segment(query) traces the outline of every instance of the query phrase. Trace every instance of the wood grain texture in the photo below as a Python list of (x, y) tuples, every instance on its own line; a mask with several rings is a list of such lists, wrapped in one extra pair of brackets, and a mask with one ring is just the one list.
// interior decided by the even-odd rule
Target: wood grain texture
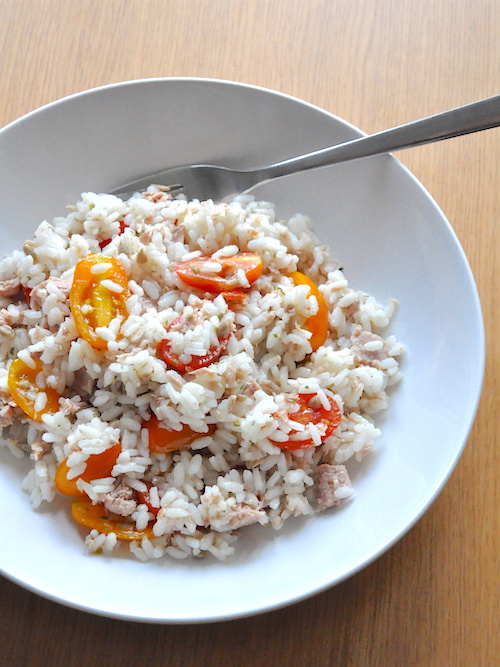
[[(152, 626), (94, 617), (41, 598), (0, 577), (0, 664), (7, 667), (29, 665), (167, 665), (414, 666), (491, 666), (499, 664), (500, 636), (498, 607), (500, 574), (499, 390), (500, 378), (499, 329), (499, 189), (500, 129), (402, 152), (398, 155), (437, 200), (458, 235), (475, 274), (484, 312), (487, 340), (487, 365), (483, 398), (465, 453), (438, 499), (415, 527), (385, 555), (348, 581), (299, 604), (261, 616), (212, 625)], [(277, 89), (316, 104), (371, 132), (500, 92), (500, 13), (495, 0), (117, 0), (0, 0), (0, 126), (56, 98), (92, 87), (128, 79), (161, 76), (198, 76), (230, 79)]]

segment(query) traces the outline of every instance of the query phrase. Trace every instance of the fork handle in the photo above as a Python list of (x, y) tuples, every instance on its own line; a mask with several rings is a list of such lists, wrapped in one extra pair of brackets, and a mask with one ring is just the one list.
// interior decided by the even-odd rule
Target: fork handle
[(251, 172), (261, 181), (298, 172), (360, 158), (382, 154), (397, 150), (425, 144), (500, 126), (500, 94), (492, 97), (389, 129), (385, 131), (352, 140), (334, 146), (282, 161)]

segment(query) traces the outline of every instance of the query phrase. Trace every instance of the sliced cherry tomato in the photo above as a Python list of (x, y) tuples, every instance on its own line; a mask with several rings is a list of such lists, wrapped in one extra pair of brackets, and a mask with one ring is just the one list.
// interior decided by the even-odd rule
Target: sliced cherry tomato
[(188, 425), (184, 425), (181, 430), (171, 430), (162, 427), (156, 415), (152, 415), (150, 419), (142, 425), (148, 430), (149, 438), (149, 449), (154, 453), (165, 453), (185, 448), (192, 444), (196, 440), (207, 435), (212, 435), (216, 429), (216, 425), (210, 425), (208, 433), (201, 433), (193, 430)]
[[(121, 263), (115, 258), (95, 254), (91, 254), (77, 263), (70, 292), (70, 308), (80, 336), (96, 349), (107, 349), (107, 342), (96, 333), (96, 328), (109, 326), (111, 320), (120, 315), (125, 318), (127, 312), (126, 302), (130, 295), (126, 273)], [(113, 291), (103, 284), (103, 280), (110, 280), (121, 288), (121, 292)], [(108, 264), (111, 266), (101, 273), (93, 273), (92, 268), (100, 264)]]
[[(207, 256), (195, 258), (184, 262), (180, 262), (176, 267), (176, 272), (183, 282), (190, 286), (212, 293), (219, 293), (243, 291), (237, 276), (237, 270), (242, 269), (250, 285), (258, 279), (262, 273), (263, 269), (262, 258), (255, 252), (242, 252), (229, 257), (219, 257)], [(207, 272), (203, 270), (207, 262), (215, 263), (221, 266), (220, 271)]]
[(326, 340), (328, 332), (328, 309), (324, 299), (315, 283), (304, 274), (300, 272), (292, 272), (291, 277), (296, 285), (308, 285), (310, 288), (310, 294), (316, 297), (318, 304), (318, 310), (315, 315), (308, 318), (304, 324), (304, 328), (311, 332), (312, 336), (309, 340), (313, 351), (317, 350)]
[[(113, 239), (109, 238), (108, 239), (104, 239), (99, 242), (99, 246), (102, 251), (110, 242)], [(119, 235), (123, 234), (127, 226), (125, 224), (121, 219), (119, 222), (119, 230), (118, 235)]]
[(67, 475), (70, 469), (67, 464), (66, 460), (62, 461), (56, 470), (55, 479), (56, 488), (61, 494), (74, 497), (86, 497), (86, 494), (77, 487), (77, 480), (82, 479), (86, 482), (110, 476), (112, 470), (121, 451), (121, 443), (117, 443), (101, 453), (92, 455), (88, 459), (85, 471), (80, 475), (74, 478), (68, 480)]
[[(219, 344), (208, 351), (207, 354), (199, 356), (192, 355), (190, 362), (186, 364), (181, 361), (178, 354), (173, 351), (169, 340), (165, 339), (161, 340), (157, 347), (157, 356), (167, 364), (166, 365), (182, 374), (194, 371), (207, 366), (216, 361), (222, 354), (226, 348), (229, 337), (229, 333), (219, 340)], [(182, 331), (190, 326), (190, 322), (189, 318), (183, 315), (179, 315), (166, 330), (169, 331)]]
[(198, 356), (192, 356), (192, 360), (187, 364), (182, 363), (179, 359), (177, 354), (171, 350), (170, 341), (163, 339), (157, 347), (157, 356), (161, 359), (171, 368), (182, 374), (194, 371), (207, 366), (216, 361), (221, 355), (225, 346), (221, 344), (217, 347), (210, 350), (206, 355)]
[(240, 290), (235, 290), (228, 292), (223, 292), (222, 294), (225, 300), (228, 301), (241, 301), (245, 299), (247, 295), (247, 292), (242, 289)]
[[(35, 367), (31, 368), (21, 358), (16, 358), (10, 365), (8, 373), (8, 385), (13, 399), (16, 403), (25, 413), (29, 417), (37, 421), (42, 421), (43, 414), (53, 414), (57, 412), (59, 408), (59, 402), (60, 394), (54, 389), (48, 386), (44, 389), (40, 389), (36, 383), (36, 379), (39, 373), (43, 372), (43, 363), (39, 360), (34, 360)], [(39, 411), (35, 411), (35, 403), (38, 396), (41, 392), (45, 392), (47, 399), (45, 407)]]
[[(333, 399), (328, 398), (331, 407), (327, 410), (320, 402), (316, 394), (297, 394), (292, 397), (298, 404), (298, 410), (288, 415), (291, 421), (297, 422), (306, 426), (311, 422), (324, 430), (321, 436), (322, 443), (333, 433), (338, 426), (341, 420), (341, 412), (337, 403)], [(272, 442), (282, 449), (291, 450), (304, 449), (315, 445), (313, 439), (307, 436), (303, 439), (293, 439), (283, 442), (279, 442), (272, 440)], [(296, 430), (292, 430), (289, 435), (301, 432)]]
[(30, 306), (30, 297), (32, 289), (26, 286), (22, 286), (22, 290), (24, 294), (27, 305)]
[(149, 512), (156, 516), (161, 508), (155, 507), (151, 505), (150, 496), (150, 490), (151, 484), (147, 484), (147, 491), (138, 491), (137, 493), (140, 503), (145, 504), (147, 507)]
[(119, 517), (108, 512), (104, 505), (100, 503), (93, 505), (90, 500), (78, 499), (74, 499), (72, 503), (72, 516), (80, 524), (92, 529), (96, 529), (100, 533), (106, 534), (115, 533), (117, 539), (131, 541), (140, 540), (144, 537), (154, 537), (151, 524), (142, 530), (137, 530), (134, 525), (125, 521)]

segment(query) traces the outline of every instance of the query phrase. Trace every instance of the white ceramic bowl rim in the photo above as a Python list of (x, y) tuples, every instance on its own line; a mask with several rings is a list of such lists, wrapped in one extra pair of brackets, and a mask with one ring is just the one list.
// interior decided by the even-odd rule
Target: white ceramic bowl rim
[[(275, 201), (286, 217), (302, 198), (314, 222), (326, 215), (325, 189), (335, 188), (337, 210), (335, 248), (340, 259), (348, 258), (352, 272), (350, 282), (382, 299), (391, 296), (390, 287), (400, 288), (401, 313), (396, 316), (394, 331), (410, 348), (402, 387), (394, 392), (392, 404), (382, 426), (386, 444), (370, 461), (369, 469), (356, 476), (357, 497), (345, 509), (330, 515), (300, 521), (285, 531), (264, 538), (252, 528), (240, 542), (249, 553), (225, 564), (213, 563), (175, 564), (166, 572), (156, 563), (143, 565), (123, 559), (97, 561), (78, 551), (81, 540), (64, 523), (65, 509), (56, 507), (57, 522), (49, 512), (33, 513), (21, 498), (13, 520), (4, 513), (4, 521), (23, 521), (35, 537), (45, 530), (49, 544), (40, 546), (41, 557), (53, 563), (46, 576), (34, 575), (28, 558), (16, 558), (16, 550), (0, 553), (0, 571), (6, 577), (47, 598), (93, 613), (143, 622), (190, 623), (230, 619), (279, 608), (325, 590), (367, 566), (398, 541), (425, 512), (443, 488), (460, 457), (472, 427), (481, 392), (485, 358), (484, 331), (478, 295), (467, 259), (449, 222), (418, 180), (392, 156), (383, 156), (338, 167), (333, 182), (329, 168), (277, 181), (257, 189), (258, 196)], [(201, 146), (199, 162), (220, 156), (236, 166), (261, 156), (264, 162), (287, 157), (363, 134), (356, 127), (317, 107), (289, 95), (251, 85), (209, 78), (178, 77), (134, 80), (106, 85), (70, 95), (26, 114), (0, 130), (0, 146), (18, 163), (0, 166), (6, 194), (0, 205), (0, 219), (11, 220), (18, 209), (23, 234), (32, 216), (56, 215), (58, 202), (69, 203), (93, 159), (87, 151), (81, 168), (68, 158), (73, 174), (63, 169), (43, 202), (49, 179), (33, 201), (21, 204), (9, 198), (9, 191), (18, 197), (25, 182), (36, 183), (43, 170), (25, 163), (29, 150), (46, 158), (47, 148), (37, 126), (51, 133), (53, 120), (64, 119), (60, 131), (62, 161), (73, 146), (83, 148), (83, 141), (69, 134), (88, 113), (107, 119), (111, 117), (106, 105), (123, 97), (143, 119), (144, 123), (161, 121), (158, 106), (172, 90), (187, 105), (194, 90), (234, 103), (240, 117), (229, 116), (228, 136), (205, 136), (193, 123), (197, 113), (188, 109), (179, 134), (188, 130), (190, 122)], [(188, 597), (198, 590), (206, 591), (192, 608), (187, 604), (161, 606), (148, 595), (133, 604), (124, 594), (111, 601), (109, 592), (85, 591), (89, 581), (83, 573), (81, 583), (55, 581), (71, 558), (77, 566), (88, 563), (89, 577), (97, 575), (104, 587), (105, 578), (139, 576), (149, 588), (162, 577), (162, 587), (178, 578)], [(142, 141), (152, 153), (136, 171), (120, 169), (118, 160), (101, 149), (94, 180), (110, 189), (131, 178), (164, 166), (162, 151), (148, 145), (146, 131), (136, 142)], [(418, 449), (406, 423), (410, 408), (418, 412), (410, 418), (416, 425), (431, 422), (435, 432), (421, 426), (421, 437), (441, 438), (443, 450), (436, 450), (437, 471), (426, 472), (432, 453)], [(377, 248), (403, 249), (403, 260), (390, 252), (383, 271), (367, 270), (367, 260), (376, 260), (376, 234), (364, 221), (371, 211), (377, 219), (385, 244)], [(425, 401), (424, 390), (440, 394), (445, 383), (454, 395), (466, 390), (459, 417), (452, 411), (451, 398), (443, 397), (442, 414)], [(11, 493), (22, 477), (20, 469), (11, 481), (5, 473), (11, 459), (0, 456), (0, 487)], [(387, 508), (403, 495), (399, 517), (371, 516), (368, 502)], [(308, 563), (314, 551), (317, 571), (304, 574), (304, 581), (293, 581), (292, 574), (299, 561)], [(109, 129), (115, 151), (120, 151), (118, 138), (132, 116), (117, 114), (117, 130)], [(420, 274), (425, 300), (413, 276), (395, 284), (390, 274), (402, 277), (405, 263)], [(402, 475), (400, 486), (392, 493), (379, 485), (389, 471)], [(3, 226), (9, 252), (22, 236), (17, 225)], [(217, 111), (206, 109), (206, 123), (214, 135), (221, 132)], [(357, 539), (351, 550), (336, 545), (330, 535), (329, 526), (345, 539)], [(233, 589), (225, 601), (209, 604), (224, 582)], [(470, 355), (474, 368), (470, 367), (458, 356), (456, 372), (452, 358), (461, 346)], [(36, 144), (13, 153), (24, 131)], [(174, 142), (170, 159), (180, 161), (183, 146)], [(286, 555), (288, 572), (280, 579), (278, 564)], [(322, 535), (326, 535), (327, 549), (311, 548)], [(76, 105), (85, 107), (81, 118), (68, 117), (67, 111), (78, 113)], [(404, 496), (407, 483), (412, 483), (416, 498)], [(432, 334), (437, 341), (422, 341), (418, 333)], [(450, 341), (450, 332), (460, 325), (457, 342)], [(62, 535), (65, 539), (61, 553), (53, 552)], [(286, 115), (288, 125), (275, 119), (277, 111)], [(95, 131), (102, 141), (107, 136), (103, 126)], [(187, 148), (188, 157), (196, 154), (196, 142)], [(461, 290), (463, 310), (453, 290)], [(398, 437), (407, 443), (400, 451), (396, 446)], [(250, 127), (250, 140), (241, 135), (244, 128)], [(454, 282), (441, 286), (451, 271)], [(141, 91), (150, 94), (141, 108)], [(165, 128), (173, 120), (166, 111)], [(30, 545), (29, 538), (21, 537), (22, 546)], [(409, 216), (402, 230), (401, 215)], [(249, 99), (256, 105), (246, 113)], [(446, 304), (450, 311), (438, 312)], [(378, 520), (377, 531), (369, 533)]]

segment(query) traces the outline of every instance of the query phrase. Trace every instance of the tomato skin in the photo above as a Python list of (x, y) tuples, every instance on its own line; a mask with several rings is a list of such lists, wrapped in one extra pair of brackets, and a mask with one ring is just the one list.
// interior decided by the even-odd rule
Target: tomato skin
[[(338, 405), (332, 398), (328, 398), (331, 407), (328, 411), (321, 403), (318, 407), (311, 407), (310, 402), (313, 397), (318, 396), (315, 394), (297, 394), (292, 396), (293, 399), (299, 406), (297, 411), (288, 415), (290, 420), (306, 425), (310, 423), (317, 425), (323, 424), (327, 427), (321, 437), (322, 443), (333, 433), (340, 423), (342, 414)], [(290, 440), (283, 442), (279, 442), (271, 440), (274, 444), (282, 449), (289, 450), (294, 450), (303, 449), (316, 446), (312, 438), (307, 438), (303, 440)], [(289, 434), (297, 433), (299, 431), (293, 430)]]
[(242, 289), (238, 290), (233, 290), (229, 292), (223, 292), (222, 294), (225, 300), (228, 301), (241, 301), (245, 299), (247, 295), (247, 292), (246, 292)]
[(26, 286), (22, 286), (22, 290), (25, 298), (27, 304), (29, 308), (31, 304), (31, 293), (32, 289)]
[(216, 361), (221, 355), (225, 346), (221, 345), (209, 351), (206, 355), (200, 356), (192, 356), (192, 360), (187, 364), (183, 364), (179, 359), (176, 354), (172, 352), (169, 341), (167, 339), (163, 339), (157, 346), (157, 356), (167, 364), (166, 365), (182, 374), (194, 371), (207, 366)]
[(328, 309), (325, 301), (323, 297), (315, 283), (303, 273), (297, 271), (290, 274), (292, 279), (296, 285), (308, 285), (310, 288), (310, 294), (316, 297), (318, 304), (318, 310), (315, 314), (308, 318), (304, 324), (304, 328), (313, 334), (309, 340), (313, 351), (317, 350), (320, 346), (324, 344), (328, 334)]
[[(182, 374), (194, 371), (207, 366), (219, 359), (226, 347), (229, 338), (229, 334), (219, 339), (219, 345), (209, 350), (206, 355), (197, 356), (193, 355), (190, 362), (186, 364), (180, 361), (179, 356), (171, 349), (171, 345), (168, 339), (161, 340), (157, 347), (157, 356), (168, 366), (173, 369)], [(184, 315), (179, 315), (166, 329), (167, 332), (181, 328), (185, 322)]]
[[(96, 349), (107, 350), (107, 341), (98, 336), (95, 329), (102, 326), (106, 327), (117, 316), (125, 317), (127, 313), (126, 302), (130, 295), (127, 276), (121, 263), (116, 258), (94, 254), (90, 254), (77, 263), (70, 292), (70, 309), (80, 336)], [(123, 290), (119, 293), (110, 291), (102, 284), (102, 280), (110, 280), (119, 285)], [(112, 265), (104, 273), (96, 274), (92, 273), (92, 267), (102, 263)]]
[(151, 525), (142, 530), (137, 530), (133, 524), (129, 524), (110, 514), (102, 503), (92, 504), (91, 500), (79, 499), (74, 499), (72, 503), (72, 515), (75, 521), (88, 528), (95, 529), (100, 533), (106, 534), (115, 533), (118, 540), (135, 541), (146, 537), (150, 538), (154, 536)]
[(148, 430), (149, 438), (149, 448), (152, 453), (165, 453), (185, 448), (192, 444), (197, 439), (214, 433), (216, 429), (216, 425), (210, 425), (208, 433), (201, 433), (193, 430), (188, 425), (184, 425), (182, 429), (178, 431), (161, 427), (161, 423), (154, 413), (149, 420), (142, 425)]
[[(238, 268), (243, 270), (250, 285), (258, 279), (263, 271), (263, 265), (261, 257), (257, 253), (249, 252), (242, 252), (229, 257), (218, 257), (214, 259), (210, 256), (199, 257), (177, 264), (175, 271), (182, 281), (188, 285), (212, 293), (230, 293), (235, 291), (239, 292), (243, 289), (236, 275)], [(200, 269), (208, 261), (216, 262), (222, 266), (221, 273), (203, 273)]]
[(118, 442), (108, 449), (98, 454), (91, 455), (88, 459), (85, 471), (80, 475), (71, 479), (66, 478), (69, 470), (66, 459), (61, 462), (56, 470), (55, 479), (56, 488), (63, 495), (74, 497), (86, 497), (86, 493), (80, 490), (77, 486), (77, 480), (82, 479), (86, 482), (110, 476), (117, 459), (121, 451), (121, 443)]
[[(109, 239), (104, 239), (99, 242), (99, 246), (101, 250), (102, 250), (111, 242), (112, 238), (107, 238)], [(118, 235), (122, 235), (127, 227), (124, 222), (124, 221), (120, 220), (119, 223), (119, 230)]]
[[(60, 396), (56, 390), (50, 387), (41, 390), (36, 384), (36, 377), (43, 369), (43, 364), (39, 359), (34, 360), (35, 368), (30, 368), (21, 358), (16, 358), (10, 363), (8, 374), (8, 385), (12, 398), (28, 417), (36, 421), (42, 421), (43, 414), (53, 414), (57, 412), (59, 408), (59, 400)], [(35, 404), (36, 396), (43, 391), (47, 394), (47, 402), (45, 407), (40, 411), (35, 411)]]
[(137, 493), (140, 503), (145, 504), (147, 507), (149, 512), (155, 516), (157, 516), (158, 512), (160, 511), (160, 507), (152, 507), (150, 500), (150, 490), (151, 484), (147, 484), (148, 488), (147, 491), (138, 491)]

